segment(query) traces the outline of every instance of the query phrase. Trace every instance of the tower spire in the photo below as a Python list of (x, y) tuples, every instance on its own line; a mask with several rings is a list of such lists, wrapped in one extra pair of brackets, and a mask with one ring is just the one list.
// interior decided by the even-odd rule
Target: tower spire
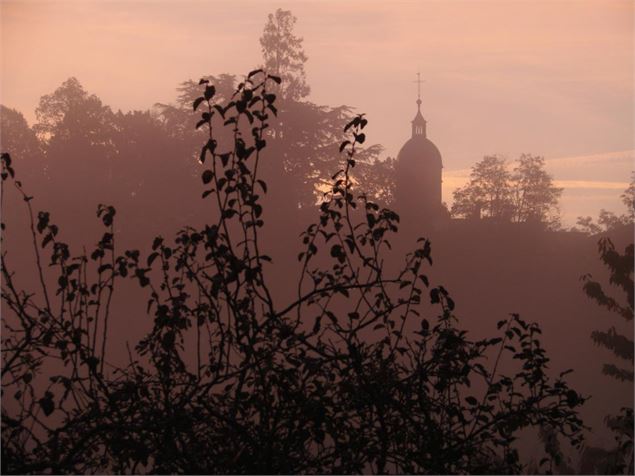
[(418, 111), (420, 111), (420, 107), (422, 102), (421, 99), (421, 83), (423, 82), (420, 77), (420, 72), (417, 72), (417, 80), (413, 82), (417, 82), (417, 101)]
[(421, 113), (421, 85), (422, 81), (419, 72), (417, 72), (417, 81), (413, 81), (417, 83), (417, 101), (416, 101), (418, 110), (416, 115), (412, 123), (412, 137), (419, 136), (426, 137), (426, 122)]

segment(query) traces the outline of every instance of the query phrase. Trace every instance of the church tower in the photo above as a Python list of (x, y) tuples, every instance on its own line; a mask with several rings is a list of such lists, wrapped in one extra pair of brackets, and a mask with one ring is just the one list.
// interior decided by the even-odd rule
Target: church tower
[(439, 150), (427, 137), (427, 123), (421, 112), (420, 79), (418, 79), (419, 92), (417, 102), (417, 112), (412, 122), (412, 136), (403, 146), (398, 154), (396, 166), (396, 189), (395, 194), (396, 208), (401, 217), (401, 223), (409, 227), (426, 228), (428, 224), (433, 223), (446, 216), (447, 212), (442, 204), (442, 159)]

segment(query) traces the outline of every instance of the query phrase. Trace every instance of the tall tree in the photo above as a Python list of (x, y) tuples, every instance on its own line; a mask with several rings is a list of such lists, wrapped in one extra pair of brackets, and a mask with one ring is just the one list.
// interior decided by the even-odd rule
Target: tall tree
[(298, 19), (288, 10), (277, 9), (275, 13), (269, 14), (267, 22), (260, 40), (265, 69), (283, 80), (278, 88), (280, 99), (297, 101), (308, 96), (310, 89), (306, 81), (304, 65), (308, 59), (302, 46), (303, 38), (296, 36), (293, 30)]
[(545, 169), (545, 158), (538, 156), (533, 156), (529, 154), (522, 154), (511, 177), (512, 185), (512, 198), (514, 214), (512, 218), (515, 222), (537, 221), (545, 223), (558, 221), (559, 217), (558, 203), (563, 189), (554, 186), (552, 178)]
[(47, 160), (47, 165), (54, 188), (51, 196), (61, 203), (73, 214), (82, 204), (97, 203), (110, 199), (112, 191), (113, 163), (117, 156), (116, 146), (114, 142), (115, 131), (114, 114), (96, 95), (88, 93), (76, 78), (70, 78), (52, 93), (42, 97), (36, 110), (37, 122), (33, 128), (43, 142)]

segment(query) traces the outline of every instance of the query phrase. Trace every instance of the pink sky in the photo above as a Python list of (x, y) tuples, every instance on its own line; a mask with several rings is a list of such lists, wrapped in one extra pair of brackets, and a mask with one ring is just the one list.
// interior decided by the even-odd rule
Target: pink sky
[(314, 102), (331, 105), (348, 104), (369, 115), (371, 141), (385, 145), (387, 155), (394, 156), (409, 135), (409, 123), (416, 110), (416, 71), (427, 81), (423, 85), (423, 112), (428, 122), (428, 135), (443, 154), (446, 177), (444, 199), (450, 202), (452, 189), (463, 182), (470, 166), (486, 154), (501, 154), (513, 159), (524, 151), (545, 156), (555, 177), (566, 189), (562, 204), (564, 223), (572, 225), (577, 215), (596, 215), (602, 207), (622, 212), (619, 197), (634, 167), (634, 3), (630, 1), (464, 1), (306, 1), (284, 2), (252, 1), (157, 1), (11, 2), (1, 2), (2, 42), (2, 79), (0, 102), (23, 112), (31, 122), (39, 97), (50, 92), (70, 76), (76, 76), (87, 89), (115, 109), (147, 109), (157, 102), (171, 102), (179, 82), (208, 73), (245, 73), (260, 62), (259, 38), (268, 13), (279, 7), (292, 10), (298, 18), (297, 33), (302, 36), (309, 59), (306, 68)]

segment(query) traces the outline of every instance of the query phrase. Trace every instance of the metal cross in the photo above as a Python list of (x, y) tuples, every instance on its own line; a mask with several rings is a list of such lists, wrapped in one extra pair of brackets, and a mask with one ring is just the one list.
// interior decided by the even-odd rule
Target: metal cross
[(418, 101), (422, 100), (421, 99), (421, 89), (420, 87), (422, 82), (425, 82), (425, 80), (421, 80), (419, 71), (417, 74), (417, 80), (413, 82), (417, 83), (418, 87)]

